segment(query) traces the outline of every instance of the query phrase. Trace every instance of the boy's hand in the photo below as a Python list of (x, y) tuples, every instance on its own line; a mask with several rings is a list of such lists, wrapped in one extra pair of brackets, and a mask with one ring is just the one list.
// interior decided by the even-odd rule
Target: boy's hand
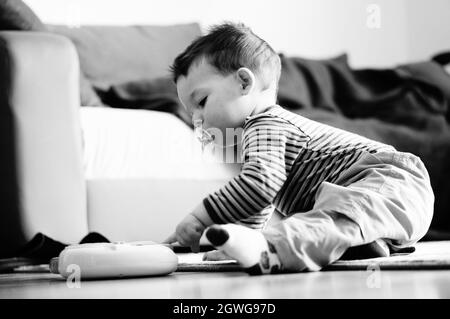
[(212, 250), (214, 251), (209, 251), (204, 254), (202, 260), (205, 261), (220, 261), (229, 260), (233, 260), (235, 259), (229, 256), (224, 252), (219, 250)]
[(199, 242), (202, 235), (205, 229), (213, 223), (206, 211), (202, 203), (192, 212), (192, 213), (188, 215), (178, 224), (176, 228), (176, 232), (166, 239), (163, 243), (170, 244), (178, 241), (179, 244), (183, 246), (189, 246), (193, 252), (200, 252), (200, 246)]
[(176, 232), (163, 242), (169, 244), (179, 241), (177, 242), (183, 246), (190, 246), (193, 252), (199, 252), (199, 241), (206, 227), (200, 220), (193, 215), (189, 214), (180, 222), (176, 228)]

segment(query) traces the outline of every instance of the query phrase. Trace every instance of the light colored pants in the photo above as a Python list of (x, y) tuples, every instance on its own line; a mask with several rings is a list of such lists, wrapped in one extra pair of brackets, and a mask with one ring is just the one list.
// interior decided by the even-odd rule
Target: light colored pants
[(399, 248), (413, 245), (426, 234), (432, 219), (434, 203), (434, 197), (428, 173), (421, 159), (411, 153), (393, 152), (382, 152), (373, 154), (367, 153), (356, 162), (334, 183), (323, 182), (318, 189), (312, 211), (298, 213), (294, 212), (287, 217), (263, 231), (264, 237), (274, 245), (285, 270), (289, 271), (318, 270), (340, 258), (348, 248), (370, 243), (381, 239), (388, 245)]

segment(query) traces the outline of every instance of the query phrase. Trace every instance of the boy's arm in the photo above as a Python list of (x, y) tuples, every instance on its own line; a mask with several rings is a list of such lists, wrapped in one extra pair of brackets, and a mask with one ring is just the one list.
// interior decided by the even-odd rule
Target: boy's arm
[(210, 217), (202, 201), (200, 203), (194, 210), (191, 214), (195, 216), (198, 220), (200, 220), (203, 225), (205, 225), (205, 228), (209, 226), (214, 224), (214, 222)]
[(298, 131), (284, 120), (267, 115), (263, 115), (244, 126), (242, 153), (243, 164), (241, 173), (220, 189), (202, 200), (206, 210), (212, 221), (217, 224), (243, 222), (248, 226), (254, 228), (261, 228), (272, 214), (264, 209), (270, 205), (284, 183), (287, 177), (285, 158), (286, 154), (286, 144), (292, 141), (292, 136), (296, 135), (296, 143), (307, 142), (306, 137), (299, 140)]
[(202, 202), (198, 206), (179, 223), (176, 228), (176, 231), (163, 241), (163, 243), (170, 244), (177, 242), (183, 246), (190, 246), (193, 252), (199, 252), (199, 242), (202, 235), (205, 229), (209, 226), (213, 224), (213, 222), (206, 211)]

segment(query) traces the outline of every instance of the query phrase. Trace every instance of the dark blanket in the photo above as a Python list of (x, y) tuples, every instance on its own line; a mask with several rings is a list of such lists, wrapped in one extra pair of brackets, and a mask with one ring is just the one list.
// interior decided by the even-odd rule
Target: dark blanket
[[(434, 61), (403, 65), (390, 69), (375, 69), (353, 70), (348, 64), (346, 55), (327, 60), (310, 60), (299, 58), (292, 58), (281, 55), (282, 67), (278, 99), (279, 104), (287, 109), (314, 120), (350, 131), (381, 142), (393, 145), (400, 151), (413, 153), (421, 157), (429, 171), (436, 198), (435, 213), (431, 229), (425, 239), (450, 239), (450, 135), (448, 122), (450, 118), (450, 77), (438, 63)], [(136, 81), (115, 85), (101, 95), (105, 103), (117, 107), (130, 107), (172, 112), (191, 126), (190, 119), (177, 100), (175, 87), (169, 78), (147, 81)]]
[(439, 64), (433, 61), (402, 65), (392, 69), (378, 70), (369, 69), (361, 70), (352, 70), (347, 63), (346, 55), (334, 59), (322, 61), (315, 61), (298, 58), (282, 58), (283, 70), (280, 82), (279, 103), (290, 110), (317, 121), (341, 128), (396, 147), (399, 151), (410, 152), (419, 156), (425, 164), (430, 174), (433, 189), (436, 197), (435, 212), (431, 228), (426, 239), (450, 239), (450, 136), (448, 119), (450, 119), (450, 77)]

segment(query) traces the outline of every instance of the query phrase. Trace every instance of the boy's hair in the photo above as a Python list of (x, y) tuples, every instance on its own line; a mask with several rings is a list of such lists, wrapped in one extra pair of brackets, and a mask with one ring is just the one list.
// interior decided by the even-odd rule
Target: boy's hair
[(233, 23), (228, 22), (214, 26), (210, 29), (209, 33), (194, 40), (181, 54), (177, 56), (171, 68), (175, 84), (180, 76), (186, 76), (191, 65), (205, 58), (207, 62), (216, 68), (222, 74), (227, 75), (243, 67), (249, 68), (263, 82), (263, 89), (268, 88), (274, 81), (278, 90), (278, 83), (281, 71), (281, 63), (278, 55), (267, 42), (260, 38), (252, 32), (250, 28), (241, 23)]

